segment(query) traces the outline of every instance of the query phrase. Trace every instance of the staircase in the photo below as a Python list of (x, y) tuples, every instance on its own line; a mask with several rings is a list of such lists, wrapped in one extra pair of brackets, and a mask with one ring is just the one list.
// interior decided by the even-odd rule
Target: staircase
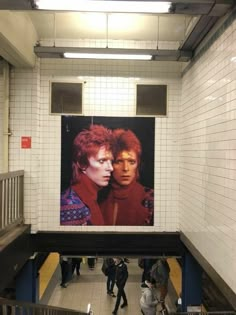
[(22, 314), (29, 315), (81, 315), (92, 314), (92, 310), (88, 310), (88, 312), (81, 312), (63, 308), (44, 305), (18, 301), (5, 299), (0, 297), (0, 314), (3, 315), (24, 315)]

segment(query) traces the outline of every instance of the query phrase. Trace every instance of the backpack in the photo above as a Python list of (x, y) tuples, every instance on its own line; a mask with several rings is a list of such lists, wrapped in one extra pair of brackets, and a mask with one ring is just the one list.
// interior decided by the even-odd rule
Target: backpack
[(165, 259), (163, 260), (162, 261), (163, 265), (165, 269), (168, 274), (170, 273), (170, 268), (168, 263), (166, 259)]
[(156, 262), (152, 267), (150, 271), (150, 277), (156, 281), (157, 281), (158, 275), (158, 266)]
[(142, 269), (144, 269), (144, 259), (143, 258), (139, 258), (138, 261), (138, 266)]
[(102, 267), (101, 269), (104, 275), (107, 276), (109, 272), (109, 269), (111, 265), (111, 262), (109, 258), (105, 259), (103, 261)]
[(168, 281), (170, 270), (170, 268), (168, 262), (165, 260), (161, 260), (157, 262), (152, 266), (150, 273), (151, 278), (153, 278), (157, 283), (162, 284)]

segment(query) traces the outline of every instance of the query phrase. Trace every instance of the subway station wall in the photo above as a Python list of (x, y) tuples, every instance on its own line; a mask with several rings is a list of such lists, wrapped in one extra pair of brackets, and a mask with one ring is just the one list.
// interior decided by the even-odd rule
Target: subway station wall
[[(32, 232), (43, 231), (128, 231), (134, 232), (171, 231), (182, 231), (231, 288), (236, 292), (236, 279), (231, 275), (236, 273), (236, 261), (235, 257), (236, 239), (235, 225), (236, 219), (235, 195), (236, 185), (236, 144), (235, 139), (236, 129), (236, 65), (235, 61), (236, 41), (236, 24), (234, 20), (214, 41), (202, 55), (182, 77), (181, 72), (182, 64), (173, 62), (83, 61), (51, 59), (38, 60), (33, 70), (11, 68), (10, 81), (10, 126), (12, 133), (10, 140), (10, 170), (25, 169), (25, 213), (26, 223), (32, 224)], [(60, 221), (61, 142), (61, 116), (50, 114), (50, 92), (49, 83), (51, 79), (75, 80), (86, 81), (84, 92), (83, 109), (84, 116), (121, 117), (135, 117), (135, 85), (138, 78), (144, 82), (168, 85), (168, 117), (155, 117), (154, 176), (155, 204), (155, 220), (153, 226), (145, 227), (61, 226)], [(21, 149), (21, 140), (23, 136), (31, 137), (32, 146), (28, 149)]]
[(236, 269), (236, 187), (236, 61), (236, 23), (235, 21), (227, 27), (223, 25), (219, 31), (224, 33), (214, 41), (210, 47), (183, 76), (182, 99), (180, 110), (180, 141), (180, 229), (191, 241), (209, 263), (220, 275), (229, 286), (236, 292), (236, 280), (234, 276)]
[[(163, 231), (179, 231), (179, 111), (181, 96), (181, 64), (174, 62), (113, 61), (86, 61), (42, 59), (37, 61), (34, 70), (22, 69), (12, 69), (10, 95), (11, 116), (10, 121), (13, 134), (10, 139), (10, 170), (25, 169), (25, 213), (26, 223), (32, 223), (32, 232), (40, 231), (135, 231), (140, 232)], [(137, 82), (160, 84), (168, 84), (168, 115), (164, 117), (155, 117), (154, 168), (154, 193), (155, 197), (154, 222), (153, 226), (66, 226), (60, 225), (60, 193), (61, 171), (61, 115), (50, 115), (50, 80), (77, 81), (84, 82), (83, 95), (83, 116), (120, 117), (135, 117), (135, 94)], [(31, 148), (21, 148), (21, 140), (22, 136), (31, 137)]]

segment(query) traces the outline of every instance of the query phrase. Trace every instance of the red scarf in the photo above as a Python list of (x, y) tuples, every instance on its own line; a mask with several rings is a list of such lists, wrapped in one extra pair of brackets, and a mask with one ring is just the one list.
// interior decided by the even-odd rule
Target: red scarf
[(98, 192), (101, 188), (96, 184), (86, 175), (82, 173), (81, 173), (80, 177), (79, 182), (72, 186), (72, 188), (77, 194), (84, 204), (90, 209), (91, 215), (91, 221), (92, 225), (104, 225), (104, 222), (102, 214), (97, 202), (97, 196)]
[(142, 202), (145, 197), (144, 187), (135, 180), (129, 185), (125, 186), (121, 186), (114, 182), (112, 183), (112, 187), (106, 200), (102, 202), (101, 207), (105, 223), (105, 225), (112, 225), (137, 226), (146, 225), (146, 221), (149, 216), (149, 210), (145, 208), (142, 204)]
[(133, 181), (133, 182), (126, 186), (121, 186), (117, 183), (116, 182), (112, 182), (111, 186), (112, 186), (113, 195), (115, 199), (124, 199), (128, 198), (129, 195), (132, 190), (133, 190), (136, 183), (136, 180)]

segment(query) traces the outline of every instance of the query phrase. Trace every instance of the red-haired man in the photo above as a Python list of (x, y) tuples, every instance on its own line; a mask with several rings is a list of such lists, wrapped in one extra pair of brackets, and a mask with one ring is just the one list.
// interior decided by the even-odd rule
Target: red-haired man
[(142, 150), (140, 141), (137, 137), (131, 130), (115, 129), (113, 132), (113, 145), (112, 150), (114, 158), (113, 165), (113, 171), (112, 175), (111, 188), (106, 199), (102, 201), (100, 205), (104, 217), (105, 225), (121, 225), (130, 226), (153, 225), (153, 202), (154, 196), (153, 189), (145, 187), (138, 182), (139, 176), (139, 169)]
[(91, 125), (89, 129), (81, 131), (74, 140), (73, 145), (72, 168), (73, 176), (71, 186), (61, 194), (61, 206), (60, 215), (61, 225), (104, 225), (103, 217), (97, 202), (97, 194), (100, 189), (108, 185), (113, 169), (112, 162), (113, 156), (111, 150), (112, 135), (110, 130), (101, 125)]

